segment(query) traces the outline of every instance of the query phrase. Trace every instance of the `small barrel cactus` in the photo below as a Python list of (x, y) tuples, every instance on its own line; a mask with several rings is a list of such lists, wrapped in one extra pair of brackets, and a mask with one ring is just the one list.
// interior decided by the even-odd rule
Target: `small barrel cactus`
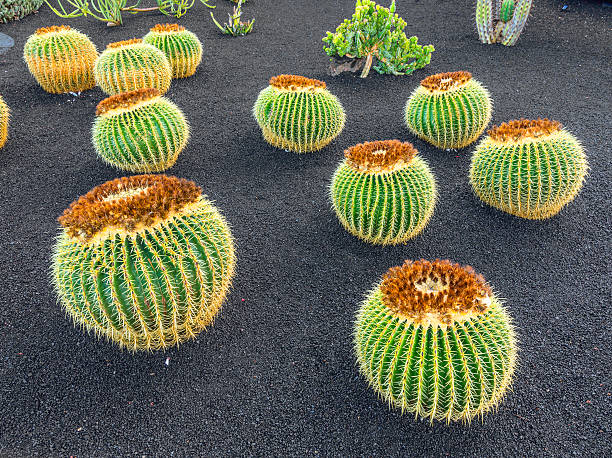
[(2, 148), (6, 143), (8, 135), (8, 127), (9, 123), (10, 111), (8, 106), (5, 102), (1, 95), (0, 98), (0, 148)]
[(405, 120), (409, 130), (419, 137), (439, 148), (447, 149), (451, 148), (455, 149), (462, 148), (474, 142), (485, 129), (491, 119), (492, 105), (489, 93), (480, 83), (472, 79), (470, 72), (458, 71), (432, 75), (421, 81), (420, 85), (411, 95), (406, 105), (405, 112)]
[(110, 95), (114, 95), (139, 89), (156, 88), (163, 94), (169, 89), (172, 77), (172, 69), (169, 62), (164, 53), (157, 48), (147, 43), (143, 43), (141, 39), (132, 39), (109, 44), (96, 61), (94, 74), (97, 83), (104, 92)]
[(28, 38), (24, 47), (24, 59), (30, 72), (45, 91), (56, 94), (70, 92), (79, 92), (93, 88), (96, 84), (93, 71), (98, 54), (95, 46), (86, 35), (66, 25), (41, 28)]
[(345, 120), (345, 112), (339, 100), (327, 90), (325, 82), (294, 75), (280, 75), (271, 78), (269, 86), (261, 91), (254, 106), (253, 113), (267, 142), (276, 147), (286, 149), (300, 153), (319, 150), (327, 145), (340, 134), (344, 126)]
[(92, 137), (95, 149), (99, 156), (108, 163), (120, 169), (135, 172), (160, 172), (172, 166), (187, 143), (189, 135), (189, 127), (181, 110), (169, 100), (161, 96), (158, 89), (151, 88), (138, 90), (112, 96), (99, 103), (93, 128)]
[(185, 27), (175, 24), (157, 24), (143, 37), (143, 42), (150, 44), (161, 50), (165, 54), (169, 61), (173, 72), (173, 78), (182, 78), (192, 76), (195, 72), (202, 59), (202, 44), (195, 34), (185, 29)]
[(171, 346), (192, 338), (212, 322), (220, 308), (230, 286), (235, 264), (234, 244), (229, 228), (223, 217), (193, 182), (163, 175), (139, 175), (113, 180), (98, 186), (72, 204), (59, 219), (63, 228), (54, 247), (53, 276), (59, 299), (75, 323), (130, 350), (154, 350)]
[(487, 136), (478, 145), (471, 161), (470, 179), (473, 189), (480, 199), (489, 205), (516, 216), (531, 219), (547, 219), (558, 213), (563, 207), (574, 199), (582, 187), (588, 168), (586, 155), (577, 139), (562, 127), (561, 123), (546, 119), (528, 120), (513, 120), (490, 129)]
[(355, 324), (354, 343), (360, 370), (377, 393), (390, 405), (425, 419), (445, 421), (469, 421), (475, 417), (479, 417), (498, 406), (511, 383), (516, 364), (517, 345), (514, 330), (509, 316), (482, 276), (476, 274), (471, 267), (452, 263), (447, 260), (425, 261), (407, 261), (401, 266), (391, 268), (369, 294), (359, 310)]
[(436, 200), (436, 186), (434, 178), (426, 162), (418, 156), (412, 144), (393, 140), (362, 143), (345, 150), (345, 158), (338, 167), (333, 177), (330, 190), (333, 207), (342, 225), (352, 234), (368, 242), (384, 245), (404, 243), (422, 231), (432, 216)]

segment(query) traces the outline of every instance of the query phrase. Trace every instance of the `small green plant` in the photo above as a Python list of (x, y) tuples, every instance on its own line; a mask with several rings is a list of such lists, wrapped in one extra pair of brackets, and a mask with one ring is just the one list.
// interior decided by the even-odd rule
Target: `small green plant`
[(440, 148), (447, 149), (451, 148), (456, 149), (465, 147), (475, 141), (482, 133), (491, 119), (492, 105), (489, 93), (485, 87), (472, 78), (471, 73), (462, 71), (435, 74), (423, 79), (420, 84), (411, 95), (405, 107), (405, 122), (410, 131), (419, 137)]
[(418, 156), (412, 144), (395, 140), (367, 142), (350, 147), (345, 152), (345, 159), (338, 167), (333, 177), (330, 190), (333, 207), (340, 221), (348, 232), (372, 244), (387, 245), (404, 243), (414, 237), (424, 229), (433, 214), (437, 195), (435, 180), (426, 162)]
[(32, 13), (39, 9), (43, 2), (43, 0), (2, 0), (0, 3), (0, 23), (5, 23), (12, 20), (20, 19), (27, 15)]
[(76, 325), (131, 350), (155, 350), (169, 347), (193, 338), (213, 321), (220, 308), (229, 289), (235, 266), (235, 249), (230, 229), (220, 213), (193, 182), (164, 175), (137, 175), (107, 182), (95, 188), (71, 204), (59, 219), (62, 228), (54, 247), (52, 269), (54, 284), (61, 303)]
[(108, 44), (106, 49), (99, 55), (94, 68), (94, 74), (96, 82), (105, 93), (112, 95), (133, 91), (138, 89), (157, 88), (162, 95), (169, 89), (172, 78), (172, 68), (165, 54), (159, 49), (147, 43), (143, 43), (141, 39), (132, 39)]
[(202, 59), (202, 44), (196, 35), (177, 24), (156, 24), (143, 38), (143, 42), (150, 44), (161, 50), (167, 57), (172, 67), (173, 73), (173, 78), (183, 78), (192, 76), (195, 72)]
[(0, 95), (0, 149), (5, 145), (8, 137), (8, 131), (10, 114), (10, 110), (4, 99)]
[(514, 45), (517, 41), (528, 19), (532, 3), (532, 0), (477, 0), (475, 18), (480, 41), (487, 44), (498, 43), (508, 46)]
[(401, 266), (391, 268), (367, 295), (358, 312), (355, 324), (354, 342), (359, 368), (371, 386), (389, 405), (431, 421), (469, 421), (495, 409), (503, 398), (511, 384), (516, 365), (517, 353), (516, 337), (510, 317), (486, 281), (470, 267), (452, 263), (448, 260), (414, 261), (408, 260)]
[[(393, 0), (389, 8), (385, 8), (370, 0), (357, 0), (355, 11), (351, 20), (347, 19), (337, 27), (335, 33), (327, 32), (327, 36), (323, 38), (323, 42), (328, 45), (324, 49), (327, 54), (332, 57), (332, 73), (337, 74), (343, 71), (356, 71), (362, 68), (361, 77), (366, 78), (376, 58), (377, 62), (373, 68), (380, 74), (406, 75), (430, 63), (431, 54), (434, 50), (433, 45), (419, 46), (417, 37), (408, 38), (403, 31), (407, 23), (395, 13), (395, 0)], [(351, 60), (347, 62), (337, 62), (346, 58)], [(334, 65), (334, 57), (337, 61)]]
[(93, 88), (96, 84), (94, 76), (94, 67), (98, 54), (95, 46), (91, 40), (84, 34), (66, 25), (41, 28), (29, 37), (24, 47), (24, 59), (30, 72), (39, 84), (45, 91), (56, 94), (70, 92), (79, 92)]
[(509, 121), (489, 130), (488, 135), (478, 145), (472, 158), (470, 174), (470, 181), (475, 192), (482, 201), (496, 208), (513, 215), (529, 219), (544, 219), (552, 217), (576, 197), (582, 187), (588, 169), (587, 158), (579, 142), (572, 134), (565, 130), (559, 122), (546, 119), (530, 120), (521, 119)]
[[(56, 9), (50, 2), (50, 0), (44, 0), (54, 13), (63, 18), (73, 18), (82, 16), (86, 17), (89, 16), (100, 21), (106, 22), (108, 26), (117, 26), (123, 24), (123, 13), (135, 14), (143, 12), (158, 11), (164, 15), (179, 18), (186, 14), (188, 10), (193, 7), (195, 0), (156, 0), (157, 6), (151, 7), (140, 7), (140, 0), (134, 0), (135, 4), (128, 4), (128, 0), (57, 0), (58, 6)], [(208, 4), (207, 0), (199, 0), (206, 6), (210, 8), (215, 7)], [(70, 5), (74, 10), (67, 10), (62, 1)]]
[(228, 34), (234, 36), (243, 36), (251, 32), (255, 21), (255, 19), (244, 22), (241, 21), (243, 0), (238, 0), (236, 5), (233, 10), (232, 14), (228, 14), (228, 22), (222, 25), (216, 21), (212, 12), (210, 14), (213, 21), (216, 25), (224, 34)]
[(158, 89), (141, 89), (112, 96), (99, 103), (92, 133), (93, 144), (98, 155), (106, 162), (120, 169), (135, 172), (160, 172), (172, 166), (187, 143), (189, 135), (189, 127), (181, 110), (169, 100), (161, 96)]
[(301, 153), (319, 150), (327, 145), (340, 134), (344, 126), (345, 120), (345, 112), (339, 100), (327, 90), (325, 82), (296, 75), (280, 75), (271, 78), (269, 86), (263, 89), (259, 94), (253, 109), (253, 114), (261, 129), (265, 140), (273, 146)]

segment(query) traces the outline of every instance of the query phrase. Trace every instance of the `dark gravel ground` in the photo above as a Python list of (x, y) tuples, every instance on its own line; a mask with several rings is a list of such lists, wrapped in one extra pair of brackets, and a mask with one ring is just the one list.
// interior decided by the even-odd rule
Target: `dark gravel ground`
[[(69, 203), (95, 186), (120, 175), (96, 158), (89, 139), (95, 106), (104, 96), (98, 88), (78, 96), (46, 94), (30, 77), (20, 55), (26, 39), (38, 27), (65, 22), (87, 33), (101, 50), (107, 43), (142, 35), (163, 16), (127, 16), (124, 27), (110, 28), (86, 19), (60, 20), (47, 9), (0, 29), (15, 38), (16, 48), (0, 56), (0, 92), (13, 110), (10, 142), (0, 153), (0, 359), (0, 456), (362, 455), (367, 456), (609, 456), (612, 452), (610, 277), (610, 155), (611, 9), (579, 2), (537, 1), (530, 21), (516, 47), (484, 45), (478, 42), (468, 1), (401, 0), (397, 10), (408, 22), (407, 32), (436, 47), (431, 66), (407, 77), (328, 77), (321, 37), (353, 12), (353, 0), (320, 2), (251, 0), (245, 7), (245, 16), (257, 18), (254, 33), (242, 39), (221, 36), (200, 4), (180, 22), (203, 38), (206, 59), (194, 77), (174, 82), (167, 96), (184, 109), (192, 125), (192, 140), (169, 173), (198, 182), (231, 222), (238, 245), (238, 272), (231, 295), (213, 327), (191, 342), (164, 353), (130, 354), (76, 330), (58, 305), (49, 281), (50, 251), (59, 227), (55, 219)], [(506, 300), (520, 333), (520, 365), (513, 390), (496, 413), (470, 425), (429, 424), (387, 409), (357, 373), (351, 339), (353, 317), (364, 294), (389, 266), (418, 258), (447, 258), (476, 267)], [(549, 117), (560, 121), (583, 142), (589, 157), (591, 172), (580, 196), (553, 219), (543, 222), (524, 221), (483, 206), (472, 194), (467, 175), (472, 147), (456, 152), (440, 151), (412, 137), (403, 125), (403, 106), (412, 89), (429, 73), (466, 69), (490, 89), (495, 105), (493, 123), (520, 117)], [(361, 141), (389, 138), (412, 141), (430, 163), (439, 183), (440, 200), (433, 218), (423, 234), (403, 247), (369, 247), (343, 230), (331, 210), (327, 194), (329, 180), (346, 147)], [(325, 80), (347, 109), (347, 128), (335, 142), (319, 153), (302, 156), (271, 148), (263, 140), (250, 111), (256, 96), (272, 74), (295, 73)], [(218, 0), (217, 18), (222, 19), (231, 4)]]

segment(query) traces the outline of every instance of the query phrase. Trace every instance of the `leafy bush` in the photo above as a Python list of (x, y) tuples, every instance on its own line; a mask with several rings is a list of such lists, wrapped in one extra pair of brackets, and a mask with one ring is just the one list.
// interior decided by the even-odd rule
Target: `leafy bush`
[(20, 19), (29, 14), (39, 9), (43, 2), (43, 0), (2, 0), (0, 3), (0, 23), (5, 23), (11, 20)]
[[(359, 61), (357, 68), (353, 67), (352, 71), (363, 66), (361, 77), (367, 77), (375, 57), (378, 62), (373, 68), (379, 73), (383, 74), (406, 75), (430, 63), (431, 54), (434, 50), (433, 45), (419, 46), (417, 37), (408, 38), (403, 31), (407, 23), (395, 13), (395, 0), (393, 0), (389, 8), (385, 8), (370, 0), (358, 0), (352, 19), (345, 19), (343, 23), (338, 26), (335, 33), (327, 32), (327, 36), (322, 39), (328, 46), (324, 48), (325, 52), (333, 58), (348, 58)], [(339, 66), (337, 72), (348, 70), (343, 66)]]

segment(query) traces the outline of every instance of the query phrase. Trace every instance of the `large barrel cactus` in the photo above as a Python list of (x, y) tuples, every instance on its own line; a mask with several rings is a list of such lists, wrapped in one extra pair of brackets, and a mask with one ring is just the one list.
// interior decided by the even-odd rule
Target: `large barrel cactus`
[(271, 78), (269, 86), (261, 91), (254, 106), (253, 113), (267, 142), (276, 147), (286, 149), (300, 153), (319, 150), (328, 144), (339, 135), (345, 124), (345, 113), (339, 100), (327, 90), (325, 82), (294, 75), (280, 75)]
[(108, 163), (120, 169), (135, 172), (160, 172), (172, 166), (187, 143), (189, 135), (189, 127), (181, 110), (169, 100), (161, 96), (158, 89), (151, 88), (133, 91), (112, 96), (99, 103), (93, 128), (92, 137), (94, 146), (99, 156)]
[(8, 130), (10, 114), (10, 111), (8, 106), (1, 95), (0, 97), (0, 148), (2, 148), (6, 143), (8, 136)]
[(150, 44), (142, 42), (142, 39), (133, 39), (108, 44), (96, 62), (94, 72), (96, 82), (104, 92), (110, 95), (114, 95), (139, 89), (156, 88), (163, 94), (169, 89), (172, 77), (172, 69), (168, 60), (162, 51)]
[(156, 24), (143, 38), (143, 42), (150, 44), (161, 50), (165, 54), (169, 61), (173, 72), (173, 78), (182, 78), (192, 76), (195, 72), (202, 59), (202, 44), (196, 35), (177, 24)]
[(139, 175), (112, 180), (95, 188), (72, 204), (59, 219), (63, 228), (55, 245), (53, 259), (53, 278), (60, 301), (75, 323), (130, 350), (152, 350), (169, 347), (194, 337), (213, 321), (228, 291), (234, 270), (235, 262), (233, 239), (223, 217), (193, 182), (163, 175)]
[(342, 225), (352, 234), (368, 242), (384, 245), (404, 243), (422, 231), (433, 214), (436, 198), (436, 186), (434, 178), (426, 162), (418, 156), (412, 144), (393, 140), (368, 142), (353, 146), (345, 151), (345, 158), (335, 172), (330, 189), (333, 207)]
[(462, 148), (474, 142), (483, 132), (491, 119), (492, 105), (489, 93), (481, 84), (473, 79), (471, 73), (463, 71), (434, 74), (421, 81), (420, 85), (411, 95), (406, 105), (405, 112), (405, 119), (407, 126), (411, 132), (437, 147), (447, 149), (451, 148), (455, 149)]
[(405, 261), (401, 267), (392, 267), (369, 294), (359, 310), (355, 325), (354, 343), (360, 370), (377, 393), (392, 406), (426, 419), (446, 421), (469, 421), (497, 407), (511, 383), (516, 364), (517, 347), (515, 335), (509, 315), (482, 276), (475, 273), (473, 269), (445, 260), (427, 261)]
[(28, 38), (24, 47), (24, 58), (30, 72), (45, 91), (53, 93), (80, 92), (92, 88), (96, 85), (93, 72), (94, 67), (98, 54), (95, 46), (87, 36), (80, 32), (72, 29), (68, 26), (63, 25), (41, 28)]
[(515, 44), (527, 22), (532, 4), (532, 0), (477, 0), (476, 4), (475, 19), (480, 41), (487, 44), (500, 43), (507, 46), (511, 46)]
[(561, 123), (546, 119), (528, 120), (522, 119), (512, 121), (493, 127), (478, 145), (471, 161), (470, 180), (477, 196), (486, 203), (510, 214), (529, 219), (545, 219), (557, 214), (563, 207), (574, 199), (582, 187), (588, 168), (586, 155), (577, 139), (562, 127)]

